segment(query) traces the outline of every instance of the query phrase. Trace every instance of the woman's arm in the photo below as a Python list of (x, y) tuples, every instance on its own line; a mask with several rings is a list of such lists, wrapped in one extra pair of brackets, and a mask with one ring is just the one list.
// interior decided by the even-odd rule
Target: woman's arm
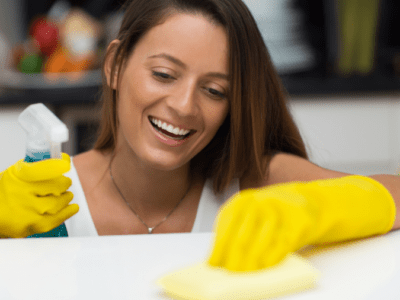
[[(391, 175), (380, 174), (378, 175), (367, 176), (379, 182), (389, 191), (393, 198), (395, 203), (396, 209), (396, 216), (400, 216), (400, 178), (399, 176)], [(395, 230), (400, 228), (400, 218), (396, 217), (394, 224), (391, 230)]]
[[(258, 183), (249, 179), (241, 181), (241, 190), (253, 187), (263, 187), (274, 184), (298, 181), (309, 181), (321, 179), (338, 178), (351, 175), (351, 174), (325, 169), (314, 164), (305, 159), (291, 154), (279, 153), (273, 157), (270, 164), (269, 175), (266, 179)], [(367, 176), (379, 182), (389, 191), (393, 198), (396, 206), (396, 215), (399, 215), (400, 211), (400, 176), (381, 174), (383, 175), (377, 175)], [(396, 218), (392, 230), (399, 229), (400, 227), (400, 218)]]
[(379, 175), (369, 177), (338, 172), (322, 168), (302, 158), (287, 154), (278, 154), (271, 161), (269, 170), (263, 180), (253, 181), (249, 178), (241, 181), (241, 189), (248, 189), (237, 194), (223, 205), (217, 217), (215, 246), (209, 260), (212, 266), (223, 266), (230, 270), (239, 271), (249, 271), (272, 266), (284, 258), (287, 254), (308, 245), (332, 243), (362, 238), (386, 233), (399, 227), (394, 219), (399, 209), (400, 191), (395, 187), (398, 180), (395, 176)]

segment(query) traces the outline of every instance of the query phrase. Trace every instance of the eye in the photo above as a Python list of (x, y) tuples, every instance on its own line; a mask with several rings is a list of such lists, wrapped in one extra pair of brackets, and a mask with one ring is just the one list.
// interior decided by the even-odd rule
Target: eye
[[(152, 74), (160, 79), (165, 81), (171, 79), (176, 79), (174, 78), (168, 74), (159, 72), (152, 71)], [(213, 96), (217, 96), (218, 98), (225, 99), (226, 97), (226, 95), (217, 91), (213, 89), (207, 89)]]
[(223, 99), (227, 98), (226, 97), (226, 95), (217, 91), (213, 89), (207, 89), (211, 92), (210, 93)]
[(165, 80), (168, 79), (175, 79), (169, 75), (165, 73), (156, 72), (152, 71), (152, 74), (155, 76)]

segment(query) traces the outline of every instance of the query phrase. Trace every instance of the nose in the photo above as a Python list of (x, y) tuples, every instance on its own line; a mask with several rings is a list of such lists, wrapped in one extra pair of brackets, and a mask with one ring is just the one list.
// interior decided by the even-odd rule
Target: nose
[(197, 87), (193, 84), (194, 85), (187, 85), (181, 88), (178, 88), (178, 92), (168, 97), (167, 104), (169, 108), (173, 110), (181, 117), (195, 116), (198, 112), (199, 108), (198, 103), (196, 92)]

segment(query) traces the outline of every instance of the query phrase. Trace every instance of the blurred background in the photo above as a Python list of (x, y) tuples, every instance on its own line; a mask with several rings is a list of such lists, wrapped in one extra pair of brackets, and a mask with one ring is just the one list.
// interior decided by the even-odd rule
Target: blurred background
[[(276, 68), (289, 94), (289, 105), (307, 146), (311, 161), (323, 167), (344, 172), (363, 175), (378, 174), (397, 174), (400, 170), (400, 48), (399, 19), (400, 1), (396, 0), (244, 0), (257, 22)], [(30, 104), (41, 102), (51, 109), (69, 128), (70, 136), (69, 142), (63, 144), (63, 150), (72, 156), (91, 148), (95, 139), (99, 121), (98, 106), (101, 78), (100, 66), (107, 44), (117, 35), (123, 12), (119, 9), (125, 0), (0, 0), (0, 171), (25, 156), (26, 135), (17, 122), (18, 115)]]

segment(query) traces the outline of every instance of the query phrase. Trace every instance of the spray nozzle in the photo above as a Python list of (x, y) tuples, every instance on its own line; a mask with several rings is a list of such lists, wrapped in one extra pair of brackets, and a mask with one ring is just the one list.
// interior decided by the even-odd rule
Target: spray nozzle
[(23, 128), (27, 133), (27, 156), (34, 160), (38, 160), (46, 158), (61, 158), (61, 143), (68, 141), (68, 130), (64, 123), (62, 123), (42, 102), (28, 106), (19, 116), (18, 121)]

